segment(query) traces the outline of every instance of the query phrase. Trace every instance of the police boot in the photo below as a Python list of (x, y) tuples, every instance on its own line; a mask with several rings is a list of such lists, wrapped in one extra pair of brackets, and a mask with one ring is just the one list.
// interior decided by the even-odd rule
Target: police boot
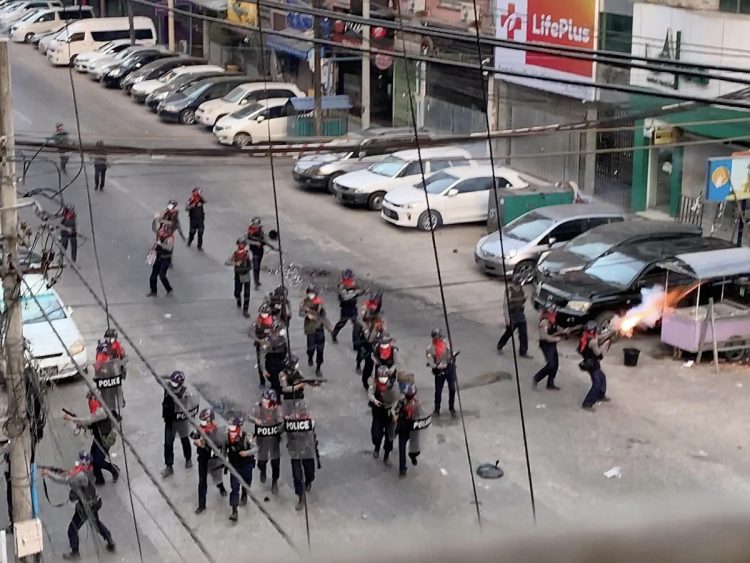
[(304, 495), (300, 495), (297, 497), (298, 499), (297, 503), (294, 510), (299, 511), (303, 510), (304, 506)]
[(240, 504), (242, 506), (246, 506), (248, 501), (248, 494), (247, 492), (244, 488), (241, 495)]
[(238, 521), (238, 510), (236, 506), (232, 507), (232, 512), (230, 516), (229, 517), (230, 520), (234, 522)]
[(216, 486), (219, 492), (222, 497), (226, 497), (228, 494), (226, 489), (225, 488), (223, 483), (220, 484)]
[(380, 451), (379, 447), (375, 446), (373, 450), (373, 451), (372, 455), (374, 459), (378, 459)]
[(418, 461), (417, 458), (419, 454), (419, 452), (415, 453), (409, 453), (409, 457), (411, 461), (412, 465), (416, 466), (418, 465)]
[(64, 560), (76, 560), (80, 559), (80, 554), (78, 550), (74, 551), (71, 551), (67, 553), (64, 553), (62, 556)]
[(383, 459), (383, 464), (387, 467), (391, 467), (392, 465), (389, 459), (390, 452), (385, 452)]
[(162, 478), (166, 478), (170, 477), (174, 474), (173, 467), (171, 466), (166, 466), (162, 472), (161, 473)]
[(271, 491), (273, 495), (277, 495), (278, 493), (278, 488), (277, 481), (275, 480), (272, 482)]
[(192, 468), (193, 467), (192, 460), (190, 459), (186, 459), (185, 462), (185, 468), (188, 469)]
[(265, 483), (267, 479), (265, 467), (264, 468), (260, 470), (260, 479), (261, 483)]

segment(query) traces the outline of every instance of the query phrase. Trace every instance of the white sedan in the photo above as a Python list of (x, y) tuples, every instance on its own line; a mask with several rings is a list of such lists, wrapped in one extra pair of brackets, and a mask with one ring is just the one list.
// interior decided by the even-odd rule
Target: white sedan
[[(76, 58), (74, 64), (75, 70), (81, 73), (87, 73), (89, 70), (89, 65), (94, 63), (97, 60), (105, 57), (112, 56), (130, 47), (130, 39), (120, 39), (111, 41), (101, 46), (95, 50), (79, 54)], [(141, 44), (141, 42), (136, 42), (136, 44)]]
[[(36, 274), (29, 274), (23, 277), (21, 303), (24, 337), (30, 344), (32, 355), (39, 365), (42, 377), (46, 379), (61, 379), (75, 376), (79, 373), (76, 364), (85, 372), (88, 360), (86, 346), (79, 329), (71, 318), (72, 310), (64, 304), (55, 290), (47, 287), (47, 281), (43, 276)], [(69, 358), (68, 351), (75, 361), (75, 364)], [(56, 330), (63, 342), (55, 335)]]
[(248, 104), (239, 110), (218, 120), (212, 130), (219, 143), (229, 145), (235, 144), (239, 149), (256, 142), (269, 142), (287, 137), (287, 128), (293, 115), (294, 110), (290, 106), (288, 98), (272, 98)]
[(203, 102), (195, 112), (196, 120), (207, 127), (213, 127), (219, 119), (236, 111), (248, 104), (262, 99), (275, 98), (305, 97), (304, 93), (294, 83), (274, 82), (248, 81), (248, 83), (237, 86), (224, 97)]
[[(399, 187), (391, 191), (386, 195), (381, 208), (381, 217), (391, 223), (406, 227), (416, 227), (422, 230), (429, 230), (447, 224), (479, 222), (487, 219), (489, 198), (493, 181), (492, 166), (483, 166), (462, 166), (439, 171), (427, 177), (423, 188), (422, 182), (416, 182), (412, 185)], [(528, 183), (514, 170), (498, 166), (493, 174), (498, 188), (515, 189), (528, 187)], [(429, 213), (427, 207), (427, 198), (429, 198)]]

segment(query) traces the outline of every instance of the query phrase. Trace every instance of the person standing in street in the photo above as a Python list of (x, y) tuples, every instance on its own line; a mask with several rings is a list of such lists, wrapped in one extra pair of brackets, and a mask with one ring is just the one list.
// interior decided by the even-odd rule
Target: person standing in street
[(248, 334), (253, 341), (256, 352), (257, 366), (260, 388), (264, 388), (266, 383), (263, 371), (263, 344), (271, 334), (274, 322), (269, 305), (264, 302), (259, 309), (258, 316), (249, 329)]
[(502, 349), (512, 336), (514, 331), (518, 329), (519, 343), (519, 353), (521, 357), (529, 358), (528, 351), (528, 346), (527, 325), (524, 312), (524, 307), (526, 299), (522, 283), (522, 277), (515, 273), (508, 285), (504, 305), (504, 316), (506, 327), (496, 346), (498, 353), (502, 353)]
[(431, 343), (426, 352), (428, 365), (432, 370), (435, 380), (434, 416), (440, 416), (441, 401), (443, 388), (446, 382), (448, 383), (449, 397), (449, 411), (452, 417), (456, 416), (455, 406), (456, 384), (456, 379), (455, 364), (449, 342), (443, 337), (442, 332), (439, 328), (434, 328), (431, 333)]
[(358, 319), (357, 299), (363, 293), (357, 286), (353, 271), (351, 269), (347, 269), (342, 272), (341, 279), (338, 285), (338, 296), (340, 307), (340, 318), (334, 327), (332, 333), (332, 340), (336, 344), (338, 334), (345, 326), (349, 321), (352, 325), (352, 339), (353, 349), (355, 352), (359, 349), (360, 329)]
[(271, 310), (271, 314), (275, 321), (280, 321), (284, 326), (288, 328), (291, 320), (291, 305), (288, 296), (287, 288), (281, 285), (277, 287), (268, 295), (267, 300), (269, 306)]
[[(223, 463), (199, 432), (190, 434), (197, 449), (198, 471), (198, 506), (195, 511), (197, 515), (205, 511), (206, 507), (207, 486), (208, 474), (210, 473), (213, 481), (222, 497), (227, 497), (227, 492), (223, 483)], [(216, 424), (213, 409), (203, 409), (199, 415), (201, 429), (219, 449), (223, 449), (226, 444), (227, 431)]]
[(46, 140), (48, 144), (59, 147), (58, 151), (60, 155), (60, 169), (63, 174), (67, 174), (67, 166), (69, 159), (68, 153), (70, 149), (64, 148), (71, 145), (70, 137), (62, 122), (58, 122), (56, 125), (55, 131), (53, 135)]
[(76, 560), (80, 559), (78, 530), (91, 518), (95, 528), (105, 541), (107, 551), (114, 552), (116, 548), (111, 532), (102, 522), (99, 517), (99, 512), (102, 507), (102, 502), (91, 479), (91, 475), (93, 468), (91, 457), (86, 452), (81, 451), (73, 468), (69, 470), (54, 470), (47, 468), (42, 470), (42, 475), (49, 478), (55, 482), (66, 485), (70, 488), (69, 500), (75, 503), (74, 514), (69, 524), (67, 533), (70, 547), (70, 552), (62, 554), (64, 560)]
[(373, 446), (373, 458), (378, 459), (381, 447), (384, 441), (384, 452), (383, 463), (390, 468), (389, 456), (392, 450), (395, 438), (395, 424), (393, 412), (401, 397), (400, 389), (396, 382), (396, 378), (385, 366), (381, 366), (377, 371), (374, 379), (368, 390), (368, 401), (372, 411), (371, 432), (371, 438)]
[(196, 417), (200, 403), (185, 385), (185, 374), (181, 371), (175, 371), (169, 376), (168, 385), (178, 400), (165, 390), (162, 405), (162, 417), (164, 421), (164, 455), (165, 467), (161, 474), (164, 479), (173, 475), (174, 449), (174, 437), (179, 436), (185, 461), (185, 469), (192, 468), (190, 436), (190, 419)]
[(104, 151), (104, 144), (102, 140), (96, 140), (96, 152), (93, 159), (94, 165), (94, 171), (95, 191), (103, 191), (105, 183), (106, 171), (108, 167), (107, 162), (107, 157)]
[(203, 250), (203, 242), (205, 211), (204, 206), (206, 202), (202, 195), (202, 191), (200, 187), (194, 187), (187, 202), (186, 209), (189, 219), (189, 233), (187, 242), (187, 246), (190, 247), (197, 233), (197, 250)]
[[(417, 390), (415, 384), (407, 384), (404, 389), (402, 398), (396, 408), (396, 432), (398, 437), (399, 457), (399, 478), (405, 478), (407, 471), (406, 459), (407, 455), (407, 445), (409, 446), (408, 455), (412, 465), (417, 466), (420, 451), (418, 431), (415, 427), (415, 423), (422, 423), (422, 415), (421, 402), (416, 398)], [(425, 428), (429, 423), (429, 417), (424, 424)]]
[(61, 218), (61, 229), (60, 233), (61, 241), (64, 250), (67, 251), (69, 242), (71, 249), (71, 260), (75, 263), (77, 259), (78, 240), (77, 239), (77, 216), (75, 208), (72, 204), (66, 204), (58, 211), (57, 216)]
[(179, 215), (178, 203), (175, 199), (170, 199), (165, 210), (156, 214), (152, 222), (152, 230), (157, 233), (163, 228), (167, 228), (173, 233), (177, 233), (183, 241), (186, 239), (182, 230)]
[(115, 443), (116, 435), (112, 423), (99, 400), (93, 392), (89, 391), (86, 396), (88, 403), (89, 417), (77, 417), (65, 412), (64, 420), (72, 422), (78, 427), (92, 431), (92, 441), (90, 452), (95, 480), (95, 484), (100, 485), (105, 484), (103, 469), (111, 474), (113, 483), (117, 482), (120, 474), (119, 468), (108, 460), (109, 450)]
[[(226, 448), (228, 461), (249, 487), (252, 482), (252, 473), (255, 466), (255, 446), (243, 429), (243, 420), (239, 417), (233, 417), (230, 422), (227, 429)], [(238, 505), (247, 505), (248, 490), (244, 484), (236, 477), (234, 473), (230, 471), (230, 495), (229, 500), (231, 509), (230, 520), (234, 522), (238, 521)]]
[(304, 331), (307, 341), (307, 349), (308, 365), (311, 366), (315, 365), (315, 372), (316, 376), (321, 377), (321, 367), (324, 361), (325, 335), (325, 330), (331, 331), (331, 325), (327, 318), (323, 300), (318, 289), (313, 285), (309, 285), (306, 291), (306, 295), (302, 301), (299, 308), (299, 316), (304, 318)]
[(234, 296), (236, 300), (237, 307), (242, 309), (242, 315), (249, 318), (250, 288), (250, 283), (251, 277), (250, 271), (252, 266), (250, 254), (248, 250), (245, 238), (241, 237), (236, 240), (236, 248), (230, 257), (226, 261), (226, 266), (233, 266), (234, 272)]
[(168, 271), (171, 265), (175, 239), (173, 232), (167, 227), (162, 227), (158, 232), (157, 239), (152, 246), (152, 250), (155, 254), (149, 281), (150, 291), (146, 296), (153, 297), (157, 295), (157, 277), (161, 282), (168, 296), (173, 289), (167, 277)]
[(274, 321), (270, 335), (263, 344), (263, 351), (265, 359), (265, 371), (264, 376), (266, 381), (268, 381), (272, 389), (276, 392), (278, 398), (282, 394), (280, 379), (280, 373), (284, 368), (288, 353), (288, 341), (286, 335), (286, 329), (282, 323), (278, 321)]
[(307, 409), (306, 405), (302, 402), (297, 402), (294, 411), (285, 416), (285, 430), (287, 438), (287, 446), (290, 457), (292, 470), (294, 491), (298, 500), (294, 510), (300, 511), (304, 508), (306, 492), (310, 492), (315, 476), (315, 466), (317, 454), (317, 443), (314, 430), (315, 424)]
[(267, 243), (265, 235), (260, 217), (253, 217), (248, 227), (246, 238), (248, 244), (252, 255), (252, 268), (254, 283), (254, 287), (257, 291), (261, 286), (260, 277), (261, 265), (265, 248), (264, 248)]
[(559, 362), (557, 344), (563, 339), (565, 332), (560, 330), (556, 322), (557, 318), (557, 307), (553, 304), (546, 304), (542, 311), (539, 324), (539, 345), (545, 360), (545, 365), (534, 375), (532, 385), (534, 389), (543, 379), (547, 378), (546, 389), (557, 391), (561, 389), (555, 385), (555, 378), (558, 370)]
[(260, 474), (260, 483), (265, 483), (267, 479), (267, 465), (270, 460), (271, 467), (271, 491), (274, 495), (278, 494), (278, 486), (277, 482), (280, 476), (280, 449), (281, 435), (283, 431), (284, 419), (276, 392), (272, 389), (265, 389), (261, 400), (255, 407), (253, 413), (253, 419), (255, 423), (255, 436), (258, 449), (257, 456), (257, 463)]
[(369, 389), (369, 381), (372, 375), (374, 364), (373, 356), (376, 345), (386, 333), (385, 323), (379, 312), (371, 309), (365, 306), (360, 322), (360, 344), (356, 359), (356, 373), (361, 374), (362, 385), (365, 389)]
[(582, 370), (588, 372), (591, 379), (591, 387), (584, 399), (582, 405), (583, 410), (594, 412), (594, 405), (598, 402), (607, 402), (611, 400), (606, 395), (607, 388), (606, 377), (601, 368), (601, 362), (604, 354), (601, 346), (615, 333), (600, 334), (598, 324), (594, 321), (589, 321), (585, 326), (578, 345), (577, 350), (583, 359), (579, 365)]

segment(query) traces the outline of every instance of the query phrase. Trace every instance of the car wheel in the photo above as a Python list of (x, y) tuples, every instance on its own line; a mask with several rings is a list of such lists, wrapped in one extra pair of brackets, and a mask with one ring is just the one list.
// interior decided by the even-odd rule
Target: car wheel
[(340, 176), (344, 174), (342, 172), (338, 172), (329, 176), (327, 184), (329, 192), (333, 194), (335, 193), (334, 187), (334, 181)]
[(24, 38), (24, 43), (29, 43), (32, 41), (34, 34), (32, 33), (27, 33)]
[(77, 56), (78, 55), (74, 55), (70, 58), (69, 63), (69, 67), (74, 67)]
[(612, 327), (612, 321), (616, 315), (614, 312), (609, 311), (605, 311), (596, 316), (594, 320), (596, 323), (600, 333), (604, 333), (609, 331)]
[(369, 197), (368, 202), (368, 207), (372, 210), (381, 210), (383, 200), (385, 196), (385, 192), (376, 192)]
[(533, 260), (524, 260), (516, 265), (514, 269), (514, 276), (517, 275), (522, 278), (522, 283), (528, 283), (534, 280), (534, 267), (535, 265)]
[(195, 110), (188, 108), (183, 110), (182, 110), (179, 117), (182, 124), (190, 125), (195, 123)]
[(249, 144), (251, 144), (252, 140), (250, 135), (246, 133), (237, 133), (234, 138), (234, 145), (239, 148), (243, 148)]
[(439, 212), (432, 210), (429, 212), (425, 211), (419, 216), (417, 225), (420, 230), (427, 231), (433, 230), (439, 228), (440, 225), (442, 225), (442, 218)]

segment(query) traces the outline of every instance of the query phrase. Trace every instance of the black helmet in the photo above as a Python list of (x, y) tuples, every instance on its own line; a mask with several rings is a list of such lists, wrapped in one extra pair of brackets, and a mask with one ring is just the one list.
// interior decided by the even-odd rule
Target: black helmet
[(181, 371), (177, 370), (173, 371), (169, 378), (172, 387), (177, 388), (181, 387), (185, 381), (185, 374)]
[(595, 333), (599, 331), (599, 327), (597, 323), (596, 322), (592, 320), (587, 322), (584, 327), (584, 330), (588, 332), (593, 332)]
[(215, 417), (213, 410), (209, 408), (205, 408), (200, 412), (199, 416), (199, 420), (207, 423), (212, 421), (216, 418)]
[(251, 219), (250, 224), (252, 226), (260, 226), (262, 223), (262, 221), (260, 217), (256, 216)]
[(243, 237), (238, 237), (236, 240), (236, 244), (239, 245), (246, 245), (246, 239)]
[(77, 464), (85, 465), (89, 465), (93, 462), (92, 461), (91, 457), (88, 451), (82, 450), (83, 451), (79, 451), (77, 458)]
[(442, 336), (442, 332), (440, 328), (433, 328), (431, 332), (431, 336), (433, 339), (436, 338), (441, 338)]
[(287, 356), (284, 364), (284, 368), (290, 370), (295, 370), (298, 368), (299, 360), (297, 356), (291, 354)]
[(306, 294), (313, 294), (318, 295), (319, 291), (317, 287), (313, 284), (309, 284), (306, 289)]
[(279, 297), (284, 297), (287, 295), (287, 291), (286, 287), (279, 285), (281, 286), (277, 286), (273, 291), (273, 294)]
[(278, 403), (278, 396), (275, 390), (273, 389), (267, 389), (263, 391), (262, 399), (267, 400), (276, 404)]
[(232, 426), (238, 427), (242, 427), (244, 423), (244, 419), (240, 416), (233, 416), (229, 421), (229, 425)]
[(409, 383), (404, 386), (403, 393), (405, 397), (409, 400), (413, 398), (416, 394), (417, 390), (416, 386), (412, 383)]
[(178, 203), (177, 200), (173, 199), (170, 199), (168, 202), (168, 206), (171, 205), (175, 207), (177, 207)]
[(108, 338), (117, 339), (118, 335), (117, 330), (113, 328), (109, 328), (105, 331), (104, 336), (104, 338)]
[(354, 277), (354, 273), (352, 269), (348, 268), (343, 270), (341, 275), (342, 279), (350, 279)]

